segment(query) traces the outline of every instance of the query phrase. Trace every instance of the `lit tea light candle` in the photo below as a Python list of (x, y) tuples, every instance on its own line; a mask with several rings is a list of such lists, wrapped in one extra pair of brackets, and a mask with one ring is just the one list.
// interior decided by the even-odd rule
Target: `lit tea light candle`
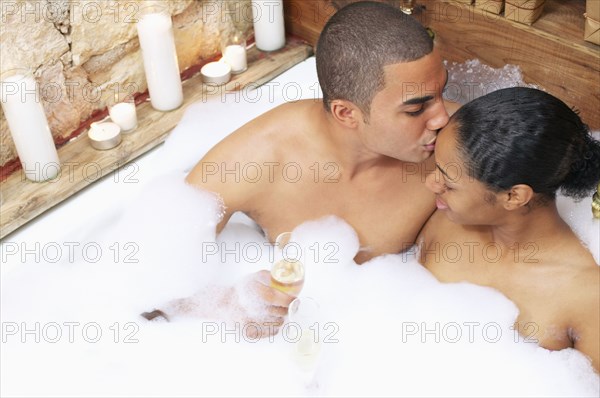
[(88, 135), (91, 144), (95, 149), (102, 150), (112, 149), (121, 143), (122, 138), (120, 133), (121, 131), (120, 127), (116, 123), (108, 122), (104, 122), (100, 123), (92, 123)]
[(109, 107), (109, 115), (112, 121), (118, 125), (123, 133), (130, 132), (137, 127), (137, 117), (135, 103), (131, 102), (122, 102), (116, 104)]
[(230, 65), (231, 69), (231, 72), (235, 74), (243, 72), (247, 69), (247, 62), (246, 49), (241, 45), (228, 45), (225, 49), (223, 56), (226, 63)]
[(214, 85), (218, 85), (227, 83), (230, 79), (231, 75), (231, 66), (225, 62), (210, 62), (203, 66), (201, 70), (202, 79), (205, 83)]
[(0, 90), (2, 107), (9, 126), (10, 133), (16, 148), (25, 176), (30, 180), (38, 182), (55, 178), (60, 170), (60, 162), (39, 94), (36, 81), (30, 71), (25, 69), (14, 69), (1, 73), (0, 78)]

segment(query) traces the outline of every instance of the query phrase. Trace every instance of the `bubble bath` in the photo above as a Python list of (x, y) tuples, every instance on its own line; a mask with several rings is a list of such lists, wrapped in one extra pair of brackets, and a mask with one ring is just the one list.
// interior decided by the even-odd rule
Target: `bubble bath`
[[(236, 214), (218, 237), (214, 232), (223, 207), (215, 195), (188, 187), (183, 178), (203, 154), (226, 135), (254, 117), (285, 101), (315, 97), (316, 75), (314, 59), (309, 59), (254, 92), (218, 95), (191, 106), (165, 145), (90, 187), (2, 242), (1, 317), (2, 321), (1, 392), (2, 396), (377, 396), (599, 396), (599, 380), (585, 356), (572, 349), (551, 352), (519, 335), (511, 327), (519, 313), (513, 303), (495, 290), (466, 283), (441, 284), (410, 253), (380, 256), (359, 267), (352, 261), (359, 247), (356, 234), (344, 221), (332, 216), (303, 223), (291, 235), (307, 273), (301, 297), (313, 297), (321, 308), (314, 321), (314, 335), (319, 341), (317, 362), (309, 368), (300, 367), (293, 354), (298, 331), (289, 323), (275, 337), (258, 341), (242, 337), (243, 326), (226, 325), (217, 319), (182, 318), (172, 322), (149, 322), (138, 315), (173, 299), (190, 296), (204, 286), (237, 284), (247, 273), (269, 268), (274, 251), (257, 227), (245, 217)], [(577, 203), (559, 196), (559, 210), (599, 261), (600, 251), (599, 221), (591, 219), (590, 198)], [(59, 224), (63, 229), (58, 237), (55, 231)]]
[(448, 71), (449, 76), (443, 97), (448, 100), (464, 104), (478, 97), (500, 89), (514, 87), (530, 87), (540, 89), (544, 89), (535, 85), (525, 83), (519, 66), (508, 64), (501, 68), (494, 68), (482, 63), (477, 58), (460, 63), (444, 61), (445, 66)]

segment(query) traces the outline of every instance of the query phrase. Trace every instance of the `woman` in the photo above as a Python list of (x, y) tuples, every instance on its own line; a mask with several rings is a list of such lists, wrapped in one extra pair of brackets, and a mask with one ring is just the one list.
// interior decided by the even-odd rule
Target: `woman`
[(427, 185), (436, 195), (437, 210), (420, 233), (421, 262), (442, 282), (466, 281), (498, 289), (516, 304), (520, 312), (515, 325), (522, 335), (548, 349), (555, 350), (572, 347), (589, 356), (595, 369), (600, 369), (600, 267), (570, 228), (560, 217), (555, 202), (556, 192), (560, 189), (566, 195), (579, 198), (589, 195), (600, 179), (600, 144), (592, 138), (577, 114), (557, 98), (541, 91), (529, 88), (510, 88), (493, 92), (464, 105), (439, 134), (435, 149), (436, 171), (427, 177)]

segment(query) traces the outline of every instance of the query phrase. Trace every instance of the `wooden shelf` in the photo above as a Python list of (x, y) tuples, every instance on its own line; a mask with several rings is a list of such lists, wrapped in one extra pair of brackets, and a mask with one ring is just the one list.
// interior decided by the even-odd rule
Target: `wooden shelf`
[[(496, 20), (509, 24), (514, 28), (520, 30), (525, 30), (543, 37), (576, 47), (583, 51), (589, 50), (592, 53), (600, 54), (600, 46), (591, 43), (584, 40), (584, 31), (585, 19), (583, 15), (586, 9), (586, 0), (546, 0), (541, 17), (531, 25), (524, 24), (504, 18), (504, 13), (499, 15), (493, 14), (473, 6), (470, 6), (470, 12), (485, 15), (489, 22), (492, 23)], [(453, 0), (421, 0), (422, 3), (446, 3), (457, 5)], [(464, 9), (469, 6), (463, 4), (458, 5)]]
[[(178, 124), (188, 105), (201, 100), (214, 93), (214, 89), (208, 90), (201, 80), (201, 76), (198, 74), (183, 82), (184, 104), (179, 108), (170, 112), (161, 112), (154, 110), (148, 101), (137, 106), (138, 126), (135, 132), (125, 135), (121, 144), (114, 149), (103, 151), (94, 150), (90, 145), (87, 133), (82, 134), (58, 150), (59, 156), (64, 170), (53, 182), (34, 183), (25, 179), (21, 170), (16, 171), (0, 184), (2, 203), (0, 207), (0, 238), (3, 238), (18, 228), (97, 180), (124, 165), (160, 144), (164, 141), (172, 129)], [(289, 38), (284, 49), (271, 53), (263, 53), (254, 48), (248, 51), (248, 59), (249, 67), (247, 71), (234, 77), (223, 89), (234, 92), (250, 85), (254, 87), (265, 83), (312, 55), (312, 47), (297, 38)]]
[(586, 9), (586, 0), (548, 0), (545, 5), (541, 17), (531, 25), (540, 31), (554, 36), (558, 39), (566, 40), (573, 43), (586, 47), (593, 51), (600, 52), (600, 46), (594, 44), (583, 40), (584, 32), (585, 19), (583, 15)]

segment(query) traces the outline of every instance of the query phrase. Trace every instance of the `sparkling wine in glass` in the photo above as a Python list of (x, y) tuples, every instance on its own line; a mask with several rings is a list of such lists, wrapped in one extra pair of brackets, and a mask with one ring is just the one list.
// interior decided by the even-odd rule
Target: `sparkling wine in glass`
[(279, 235), (276, 240), (276, 253), (275, 260), (271, 269), (271, 286), (281, 291), (296, 297), (302, 289), (304, 282), (305, 272), (303, 263), (299, 259), (300, 255), (298, 247), (292, 248), (296, 250), (287, 250), (294, 243), (290, 243), (291, 233), (286, 232)]

